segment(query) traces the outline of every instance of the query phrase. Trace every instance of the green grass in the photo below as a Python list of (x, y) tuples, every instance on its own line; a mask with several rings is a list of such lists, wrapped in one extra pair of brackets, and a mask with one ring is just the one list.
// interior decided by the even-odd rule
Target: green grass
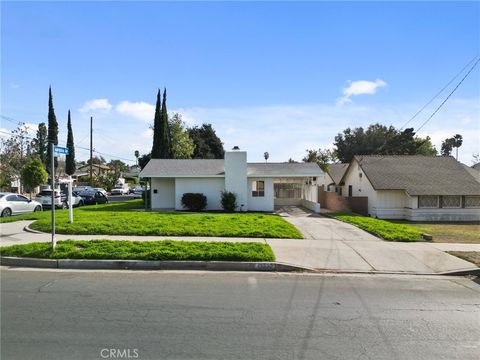
[[(68, 223), (68, 210), (60, 210), (56, 212), (56, 232), (60, 234), (104, 235), (183, 236), (251, 237), (282, 238), (302, 238), (301, 233), (292, 225), (277, 215), (260, 213), (167, 213), (138, 211), (143, 208), (142, 200), (135, 200), (126, 202), (83, 207), (74, 209), (74, 224)], [(38, 220), (29, 227), (35, 230), (46, 232), (51, 232), (50, 210), (44, 212), (18, 216), (1, 220), (11, 221), (24, 220)]]
[(228, 242), (194, 242), (166, 240), (162, 241), (128, 241), (96, 240), (82, 241), (67, 240), (58, 242), (53, 252), (50, 243), (34, 243), (1, 247), (0, 252), (1, 256), (59, 259), (103, 259), (134, 260), (186, 260), (209, 261), (275, 261), (275, 257), (269, 245), (261, 243), (243, 242), (232, 243)]
[(386, 240), (393, 241), (420, 241), (422, 232), (420, 229), (406, 224), (400, 224), (378, 219), (363, 216), (349, 213), (331, 213), (330, 215), (337, 219), (354, 225), (362, 229), (373, 233)]

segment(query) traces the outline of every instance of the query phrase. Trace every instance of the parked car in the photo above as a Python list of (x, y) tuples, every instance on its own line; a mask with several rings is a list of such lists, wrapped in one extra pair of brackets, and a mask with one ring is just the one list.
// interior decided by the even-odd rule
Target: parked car
[[(72, 206), (74, 207), (78, 206), (77, 207), (83, 206), (85, 203), (83, 199), (79, 194), (78, 192), (74, 191), (72, 191)], [(68, 194), (64, 194), (66, 195), (67, 203), (68, 205)]]
[(11, 193), (6, 193), (2, 192), (0, 195), (0, 213), (1, 217), (7, 217), (12, 215), (41, 211), (43, 210), (42, 204), (36, 201), (30, 200), (26, 197), (22, 195)]
[(103, 194), (102, 192), (98, 191), (84, 191), (79, 193), (79, 194), (83, 199), (85, 205), (104, 204), (109, 202), (108, 197)]
[(142, 186), (137, 186), (130, 188), (130, 189), (129, 193), (132, 194), (141, 195), (143, 193), (144, 189)]
[(108, 195), (107, 191), (103, 188), (93, 188), (93, 190), (98, 191), (102, 193), (106, 196), (108, 196)]
[(125, 195), (129, 193), (129, 189), (128, 186), (115, 186), (111, 191), (111, 195)]
[(94, 189), (93, 187), (89, 186), (77, 186), (72, 189), (72, 190), (76, 192), (89, 191), (93, 191)]
[[(36, 201), (37, 201), (42, 204), (43, 208), (51, 208), (52, 204), (52, 190), (50, 189), (48, 190), (43, 190), (39, 193), (36, 196)], [(56, 208), (64, 208), (68, 207), (67, 199), (67, 195), (59, 190), (55, 190), (55, 198), (54, 203)]]

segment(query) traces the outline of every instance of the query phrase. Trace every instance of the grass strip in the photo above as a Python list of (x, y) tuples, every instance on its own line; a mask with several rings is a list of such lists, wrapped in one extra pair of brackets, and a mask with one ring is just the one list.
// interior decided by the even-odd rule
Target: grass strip
[(390, 241), (395, 241), (412, 242), (421, 240), (422, 231), (415, 227), (405, 224), (400, 224), (378, 219), (350, 213), (331, 213), (328, 215), (337, 219), (354, 225), (362, 229), (375, 234), (384, 239)]
[(8, 246), (0, 248), (1, 256), (59, 259), (100, 259), (123, 260), (164, 260), (229, 261), (275, 261), (275, 257), (269, 245), (261, 243), (245, 242), (197, 242), (165, 240), (161, 241), (135, 241), (93, 240), (67, 240), (58, 242), (53, 252), (50, 243), (34, 243)]
[[(301, 234), (294, 226), (275, 214), (255, 213), (184, 213), (178, 212), (166, 213), (151, 211), (142, 211), (143, 203), (140, 199), (126, 202), (87, 206), (74, 209), (74, 224), (69, 224), (68, 210), (56, 210), (56, 230), (59, 234), (82, 235), (130, 235), (153, 236), (192, 236), (225, 237), (283, 238), (302, 238)], [(29, 227), (35, 230), (46, 232), (51, 232), (50, 210), (39, 213), (28, 214), (7, 218), (2, 218), (2, 222), (22, 220), (38, 220)]]

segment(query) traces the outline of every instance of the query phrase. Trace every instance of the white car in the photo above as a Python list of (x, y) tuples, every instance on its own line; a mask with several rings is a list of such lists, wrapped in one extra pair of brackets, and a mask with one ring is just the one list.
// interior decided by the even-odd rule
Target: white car
[(129, 189), (130, 188), (121, 186), (117, 186), (111, 189), (111, 195), (125, 195), (129, 193)]
[[(83, 198), (80, 196), (78, 192), (72, 191), (72, 207), (74, 207), (78, 206), (78, 207), (86, 205), (84, 203), (84, 202)], [(67, 197), (67, 205), (68, 203), (68, 195), (66, 195)]]
[[(48, 189), (47, 190), (43, 190), (39, 193), (36, 196), (36, 200), (40, 203), (41, 203), (44, 208), (51, 208), (52, 200), (51, 195), (52, 197), (52, 190)], [(56, 208), (65, 208), (68, 206), (67, 201), (67, 196), (64, 194), (59, 190), (55, 190), (55, 196), (54, 203)]]
[(25, 196), (13, 193), (5, 193), (1, 192), (0, 195), (0, 213), (1, 217), (7, 217), (13, 215), (26, 213), (33, 212), (42, 211), (43, 209), (42, 205), (36, 201), (30, 200)]
[(105, 195), (105, 196), (109, 196), (108, 195), (107, 191), (103, 188), (93, 188), (93, 190), (98, 191)]

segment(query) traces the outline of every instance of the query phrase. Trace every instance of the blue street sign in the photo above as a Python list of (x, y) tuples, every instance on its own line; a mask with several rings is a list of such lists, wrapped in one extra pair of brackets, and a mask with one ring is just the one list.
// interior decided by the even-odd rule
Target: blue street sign
[(69, 149), (66, 147), (54, 146), (54, 152), (58, 154), (63, 154), (68, 155), (69, 153)]

